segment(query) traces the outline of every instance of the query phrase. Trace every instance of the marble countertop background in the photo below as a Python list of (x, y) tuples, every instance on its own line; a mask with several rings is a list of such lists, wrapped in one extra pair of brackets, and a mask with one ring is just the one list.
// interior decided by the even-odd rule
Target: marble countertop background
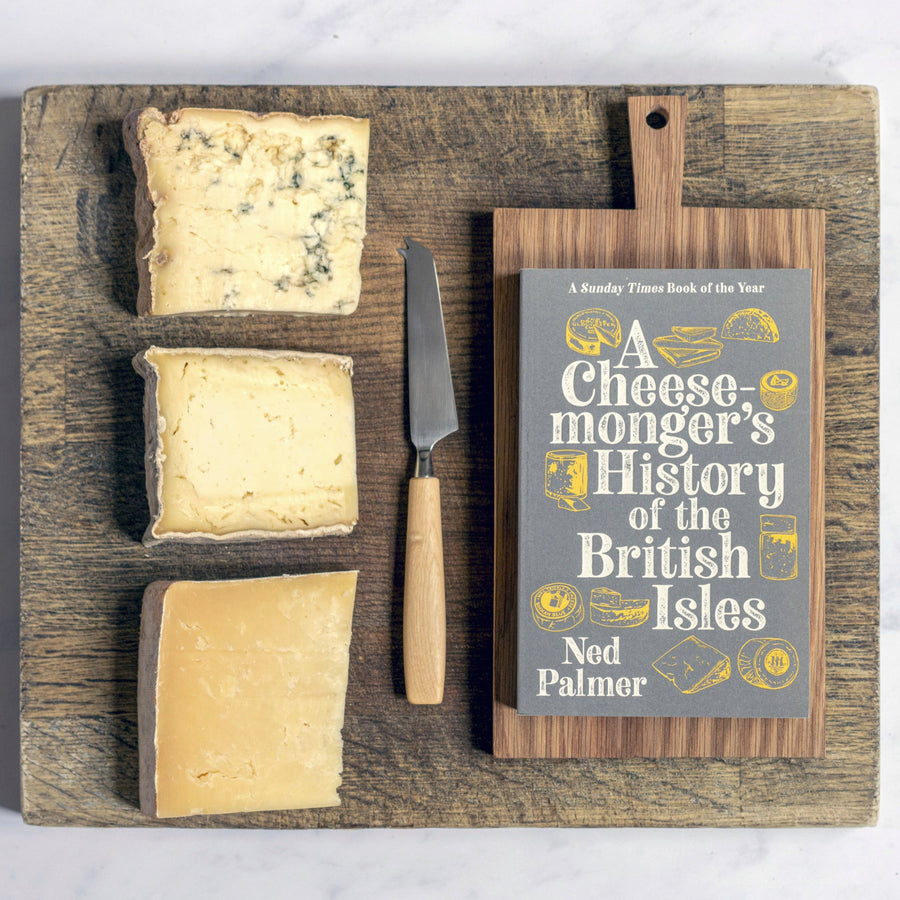
[(820, 4), (777, 0), (580, 2), (442, 0), (334, 0), (324, 3), (283, 0), (130, 3), (48, 0), (39, 4), (5, 4), (0, 19), (0, 434), (0, 897), (25, 898), (148, 896), (187, 897), (580, 897), (639, 898), (689, 889), (693, 896), (816, 898), (900, 897), (900, 700), (900, 461), (891, 447), (898, 428), (900, 354), (885, 352), (882, 371), (882, 779), (880, 823), (867, 829), (732, 830), (554, 829), (274, 832), (33, 828), (21, 823), (18, 789), (18, 235), (20, 98), (26, 88), (45, 83), (99, 83), (577, 84), (825, 83), (874, 85), (880, 92), (882, 167), (882, 335), (900, 334), (900, 19), (895, 8), (881, 0)]

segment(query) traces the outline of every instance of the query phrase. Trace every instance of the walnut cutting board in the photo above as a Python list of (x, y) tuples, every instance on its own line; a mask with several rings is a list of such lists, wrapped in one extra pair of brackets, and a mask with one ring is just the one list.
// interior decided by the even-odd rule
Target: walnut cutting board
[[(878, 746), (877, 413), (878, 162), (876, 98), (870, 88), (686, 87), (691, 113), (685, 132), (684, 207), (819, 208), (826, 212), (825, 441), (825, 759), (643, 759), (583, 760), (499, 759), (492, 756), (492, 212), (495, 208), (632, 209), (633, 205), (626, 96), (669, 92), (663, 88), (552, 87), (482, 88), (72, 86), (34, 89), (23, 100), (22, 219), (22, 441), (21, 576), (23, 813), (30, 824), (155, 825), (137, 810), (136, 670), (140, 599), (145, 585), (156, 578), (253, 576), (352, 567), (360, 569), (347, 705), (342, 805), (334, 809), (211, 817), (166, 824), (225, 827), (863, 824), (873, 822), (877, 801)], [(142, 105), (198, 105), (368, 116), (372, 123), (368, 224), (360, 309), (348, 320), (288, 321), (269, 316), (148, 322), (134, 316), (133, 175), (120, 138), (123, 115)], [(147, 517), (142, 464), (141, 386), (129, 359), (150, 343), (329, 350), (354, 356), (358, 422), (361, 523), (351, 537), (251, 546), (144, 548), (139, 542)], [(448, 658), (445, 700), (440, 707), (411, 707), (403, 694), (400, 642), (405, 494), (412, 463), (405, 399), (402, 239), (407, 234), (430, 246), (437, 259), (461, 428), (440, 445), (434, 464), (442, 482), (448, 609)]]
[[(628, 108), (635, 189), (635, 210), (497, 210), (494, 221), (495, 293), (496, 499), (498, 526), (495, 531), (495, 656), (494, 753), (502, 757), (821, 757), (825, 755), (824, 526), (823, 374), (825, 277), (825, 218), (822, 209), (735, 209), (682, 207), (682, 191), (687, 95), (629, 97)], [(518, 272), (526, 268), (568, 268), (761, 269), (790, 268), (811, 270), (811, 434), (809, 635), (810, 639), (810, 715), (807, 719), (665, 718), (517, 715), (515, 708), (515, 580), (517, 436), (503, 424), (515, 421), (511, 411), (518, 402)], [(650, 115), (662, 117), (664, 127), (651, 127)]]

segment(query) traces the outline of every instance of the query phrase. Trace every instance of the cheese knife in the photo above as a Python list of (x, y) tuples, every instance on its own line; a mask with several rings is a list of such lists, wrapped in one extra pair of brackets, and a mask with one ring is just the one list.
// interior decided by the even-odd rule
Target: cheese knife
[(406, 248), (398, 251), (406, 262), (408, 382), (411, 440), (416, 450), (416, 468), (409, 485), (403, 617), (404, 670), (407, 700), (414, 704), (437, 704), (442, 702), (445, 670), (445, 596), (439, 479), (435, 477), (431, 453), (439, 440), (459, 429), (450, 369), (437, 273), (433, 255), (425, 246), (406, 237)]

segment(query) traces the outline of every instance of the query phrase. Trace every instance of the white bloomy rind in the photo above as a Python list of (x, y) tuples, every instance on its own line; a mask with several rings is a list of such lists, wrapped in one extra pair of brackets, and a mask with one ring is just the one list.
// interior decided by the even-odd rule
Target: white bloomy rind
[(145, 380), (144, 406), (146, 483), (151, 520), (143, 541), (148, 545), (161, 541), (210, 542), (312, 537), (350, 533), (358, 519), (355, 424), (351, 358), (332, 354), (248, 349), (167, 349), (152, 347), (135, 357), (134, 366)]

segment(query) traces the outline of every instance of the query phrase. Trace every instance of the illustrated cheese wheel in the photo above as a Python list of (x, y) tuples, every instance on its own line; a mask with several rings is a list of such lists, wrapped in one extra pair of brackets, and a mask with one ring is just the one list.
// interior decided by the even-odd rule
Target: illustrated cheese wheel
[(570, 317), (566, 326), (566, 341), (570, 348), (584, 355), (600, 355), (602, 346), (607, 345), (614, 348), (618, 346), (621, 340), (621, 328), (618, 318), (612, 313), (599, 307), (580, 311)]
[(576, 588), (564, 583), (550, 583), (541, 587), (532, 594), (531, 601), (533, 619), (541, 630), (558, 632), (570, 630), (580, 624), (584, 618), (584, 608), (582, 596)]
[(799, 382), (797, 377), (794, 373), (784, 370), (774, 370), (763, 375), (760, 381), (760, 399), (764, 406), (773, 411), (779, 411), (787, 409), (793, 405), (797, 399)]
[(779, 638), (754, 638), (747, 641), (740, 649), (737, 660), (738, 669), (743, 679), (750, 684), (763, 689), (775, 690), (783, 689), (792, 683), (798, 675), (800, 667), (799, 655), (794, 647), (786, 640)]
[(779, 334), (777, 326), (770, 314), (760, 308), (747, 308), (736, 311), (729, 316), (721, 330), (721, 337), (724, 339), (767, 342), (774, 343), (779, 340)]
[(649, 619), (650, 599), (623, 599), (620, 593), (603, 587), (592, 589), (590, 601), (590, 620), (595, 624), (605, 627), (637, 627)]

